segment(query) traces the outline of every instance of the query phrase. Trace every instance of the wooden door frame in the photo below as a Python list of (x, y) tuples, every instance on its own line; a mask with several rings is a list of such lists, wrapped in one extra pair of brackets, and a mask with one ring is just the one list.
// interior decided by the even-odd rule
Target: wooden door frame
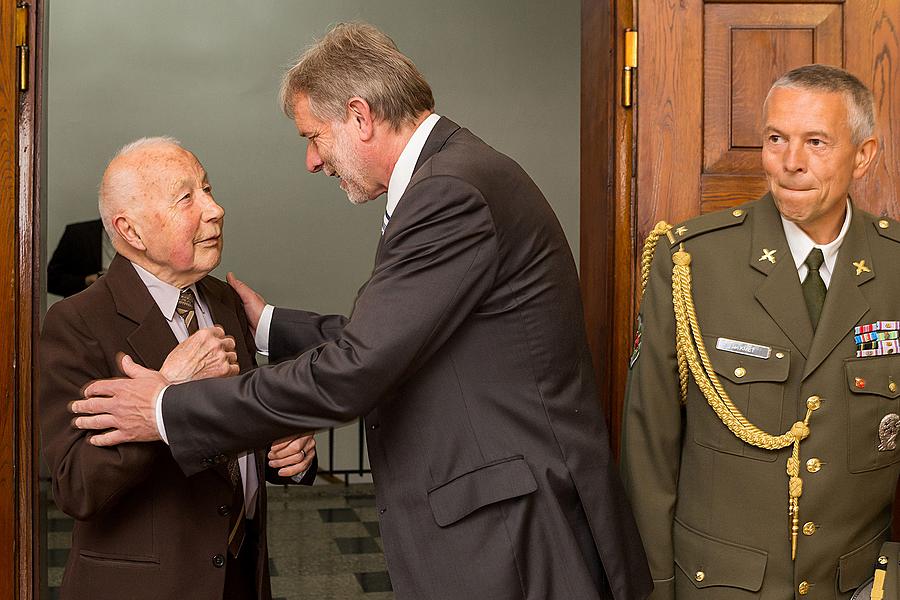
[(39, 532), (35, 519), (39, 515), (38, 468), (39, 435), (34, 423), (35, 340), (37, 339), (40, 302), (40, 211), (41, 151), (42, 124), (40, 116), (43, 71), (41, 65), (43, 36), (42, 29), (44, 0), (30, 0), (25, 6), (29, 19), (27, 44), (29, 49), (27, 65), (28, 90), (18, 90), (18, 51), (15, 45), (16, 0), (0, 0), (0, 111), (0, 345), (2, 361), (0, 368), (0, 600), (29, 600), (37, 596), (41, 574)]
[(634, 243), (635, 228), (632, 205), (633, 141), (634, 111), (621, 105), (621, 73), (624, 62), (622, 38), (625, 29), (633, 27), (634, 20), (632, 0), (582, 0), (581, 91), (580, 275), (587, 333), (600, 400), (604, 410), (614, 453), (618, 454), (625, 383), (633, 330), (633, 297), (635, 265)]

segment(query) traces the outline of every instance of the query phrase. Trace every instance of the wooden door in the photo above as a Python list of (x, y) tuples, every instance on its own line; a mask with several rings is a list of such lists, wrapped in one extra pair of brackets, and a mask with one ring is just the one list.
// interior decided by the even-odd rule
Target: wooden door
[[(802, 64), (818, 62), (846, 67), (874, 90), (879, 129), (880, 154), (865, 180), (851, 189), (856, 204), (873, 213), (900, 217), (900, 78), (900, 0), (768, 0), (760, 2), (685, 0), (583, 0), (581, 274), (589, 339), (615, 450), (618, 446), (622, 405), (636, 311), (636, 275), (642, 242), (658, 220), (676, 222), (755, 199), (767, 190), (760, 159), (762, 103), (769, 86), (783, 73)], [(622, 107), (623, 31), (629, 27), (639, 30), (638, 62), (634, 107)], [(610, 69), (614, 77), (597, 76), (601, 69)], [(603, 48), (604, 39), (610, 42), (613, 52)]]

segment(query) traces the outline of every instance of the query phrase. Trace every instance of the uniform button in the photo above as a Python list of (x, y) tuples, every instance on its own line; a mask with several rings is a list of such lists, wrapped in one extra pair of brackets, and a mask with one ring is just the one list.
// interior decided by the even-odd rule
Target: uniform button
[(228, 517), (231, 513), (230, 507), (227, 505), (222, 505), (218, 507), (217, 511), (219, 515), (224, 517)]
[(782, 352), (777, 352), (776, 351), (775, 356), (777, 359), (781, 359), (784, 358), (785, 354)]
[(878, 223), (878, 226), (883, 229), (887, 229), (889, 226), (889, 221), (885, 219), (881, 219)]
[(882, 555), (877, 558), (879, 565), (887, 565), (889, 561), (888, 557), (883, 555)]
[(695, 575), (695, 580), (698, 582), (702, 582), (705, 578), (705, 573), (702, 571), (697, 571)]
[(739, 209), (737, 209), (732, 212), (732, 213), (734, 217), (739, 217), (743, 215), (743, 211)]
[(379, 510), (379, 514), (383, 515), (384, 514), (387, 512), (387, 508), (382, 508), (380, 509)]
[(806, 468), (808, 472), (813, 473), (817, 473), (821, 469), (822, 463), (820, 459), (814, 457), (806, 461)]
[(371, 430), (377, 430), (379, 427), (379, 425), (377, 424), (371, 424), (370, 427)]
[(821, 398), (817, 395), (811, 395), (807, 400), (807, 408), (814, 411), (818, 410), (821, 405)]
[(803, 534), (807, 536), (811, 536), (817, 531), (818, 527), (816, 524), (810, 521), (804, 524), (802, 530)]
[(739, 378), (741, 378), (745, 376), (747, 372), (745, 368), (743, 367), (737, 367), (734, 371), (734, 375)]
[(225, 558), (222, 554), (218, 554), (212, 557), (212, 562), (215, 568), (222, 568), (225, 564)]
[(888, 387), (889, 391), (893, 393), (897, 391), (898, 387), (895, 381), (890, 381)]
[(798, 586), (798, 593), (801, 595), (805, 595), (809, 593), (810, 588), (810, 584), (806, 581), (802, 581)]

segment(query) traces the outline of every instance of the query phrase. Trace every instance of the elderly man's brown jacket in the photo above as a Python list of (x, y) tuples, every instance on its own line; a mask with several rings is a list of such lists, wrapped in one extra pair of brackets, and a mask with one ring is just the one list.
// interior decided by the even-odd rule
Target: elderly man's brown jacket
[[(900, 447), (883, 445), (878, 431), (884, 417), (900, 414), (900, 356), (857, 357), (854, 327), (881, 321), (900, 321), (900, 224), (853, 209), (851, 223), (838, 253), (818, 327), (813, 331), (798, 274), (774, 201), (769, 196), (739, 209), (702, 216), (672, 230), (670, 239), (660, 237), (642, 306), (642, 337), (630, 377), (623, 430), (623, 472), (655, 580), (653, 599), (706, 600), (810, 598), (828, 600), (849, 598), (854, 589), (871, 577), (878, 551), (890, 532), (892, 507), (900, 466)], [(673, 256), (682, 243), (689, 254), (697, 319), (711, 365), (726, 392), (751, 423), (771, 434), (782, 434), (806, 416), (808, 398), (818, 395), (820, 403), (809, 419), (810, 436), (800, 444), (800, 497), (796, 561), (791, 556), (787, 461), (792, 449), (766, 450), (742, 442), (721, 421), (691, 377), (685, 406), (681, 405), (676, 354), (672, 284)], [(718, 341), (722, 338), (770, 349), (767, 358), (739, 353), (753, 347)]]
[[(92, 380), (120, 376), (115, 355), (122, 351), (147, 368), (158, 369), (178, 341), (130, 262), (117, 255), (107, 275), (81, 293), (53, 305), (45, 317), (40, 348), (40, 411), (44, 456), (50, 468), (54, 501), (61, 510), (75, 518), (72, 545), (62, 584), (62, 598), (101, 600), (177, 599), (220, 600), (223, 596), (229, 525), (228, 509), (232, 501), (232, 488), (225, 468), (210, 469), (186, 478), (163, 442), (99, 448), (89, 444), (86, 433), (74, 428), (67, 404), (81, 396), (81, 389)], [(216, 323), (234, 337), (241, 370), (253, 367), (255, 349), (240, 301), (228, 285), (208, 275), (196, 284)], [(270, 599), (265, 529), (265, 456), (258, 451), (256, 463), (260, 482), (256, 517), (260, 535), (243, 543), (258, 545), (257, 576), (258, 599)], [(315, 477), (312, 468), (304, 483)]]

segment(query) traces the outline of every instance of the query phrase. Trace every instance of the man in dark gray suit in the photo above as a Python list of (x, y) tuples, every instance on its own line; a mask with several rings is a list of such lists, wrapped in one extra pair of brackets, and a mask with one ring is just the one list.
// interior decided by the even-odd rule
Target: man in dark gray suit
[(286, 73), (282, 88), (283, 107), (307, 141), (307, 169), (338, 177), (351, 202), (362, 203), (387, 193), (388, 201), (374, 271), (361, 290), (350, 319), (267, 307), (257, 294), (231, 277), (243, 300), (258, 341), (274, 358), (297, 357), (240, 377), (171, 386), (153, 372), (134, 373), (135, 379), (94, 383), (74, 407), (79, 428), (112, 430), (91, 438), (98, 445), (165, 438), (185, 473), (195, 473), (223, 460), (223, 456), (296, 431), (324, 428), (364, 415), (386, 556), (397, 599), (642, 599), (650, 592), (648, 569), (633, 518), (613, 462), (593, 380), (574, 261), (558, 221), (538, 188), (518, 165), (448, 119), (434, 115), (431, 90), (411, 61), (374, 27), (356, 24), (336, 26)]

